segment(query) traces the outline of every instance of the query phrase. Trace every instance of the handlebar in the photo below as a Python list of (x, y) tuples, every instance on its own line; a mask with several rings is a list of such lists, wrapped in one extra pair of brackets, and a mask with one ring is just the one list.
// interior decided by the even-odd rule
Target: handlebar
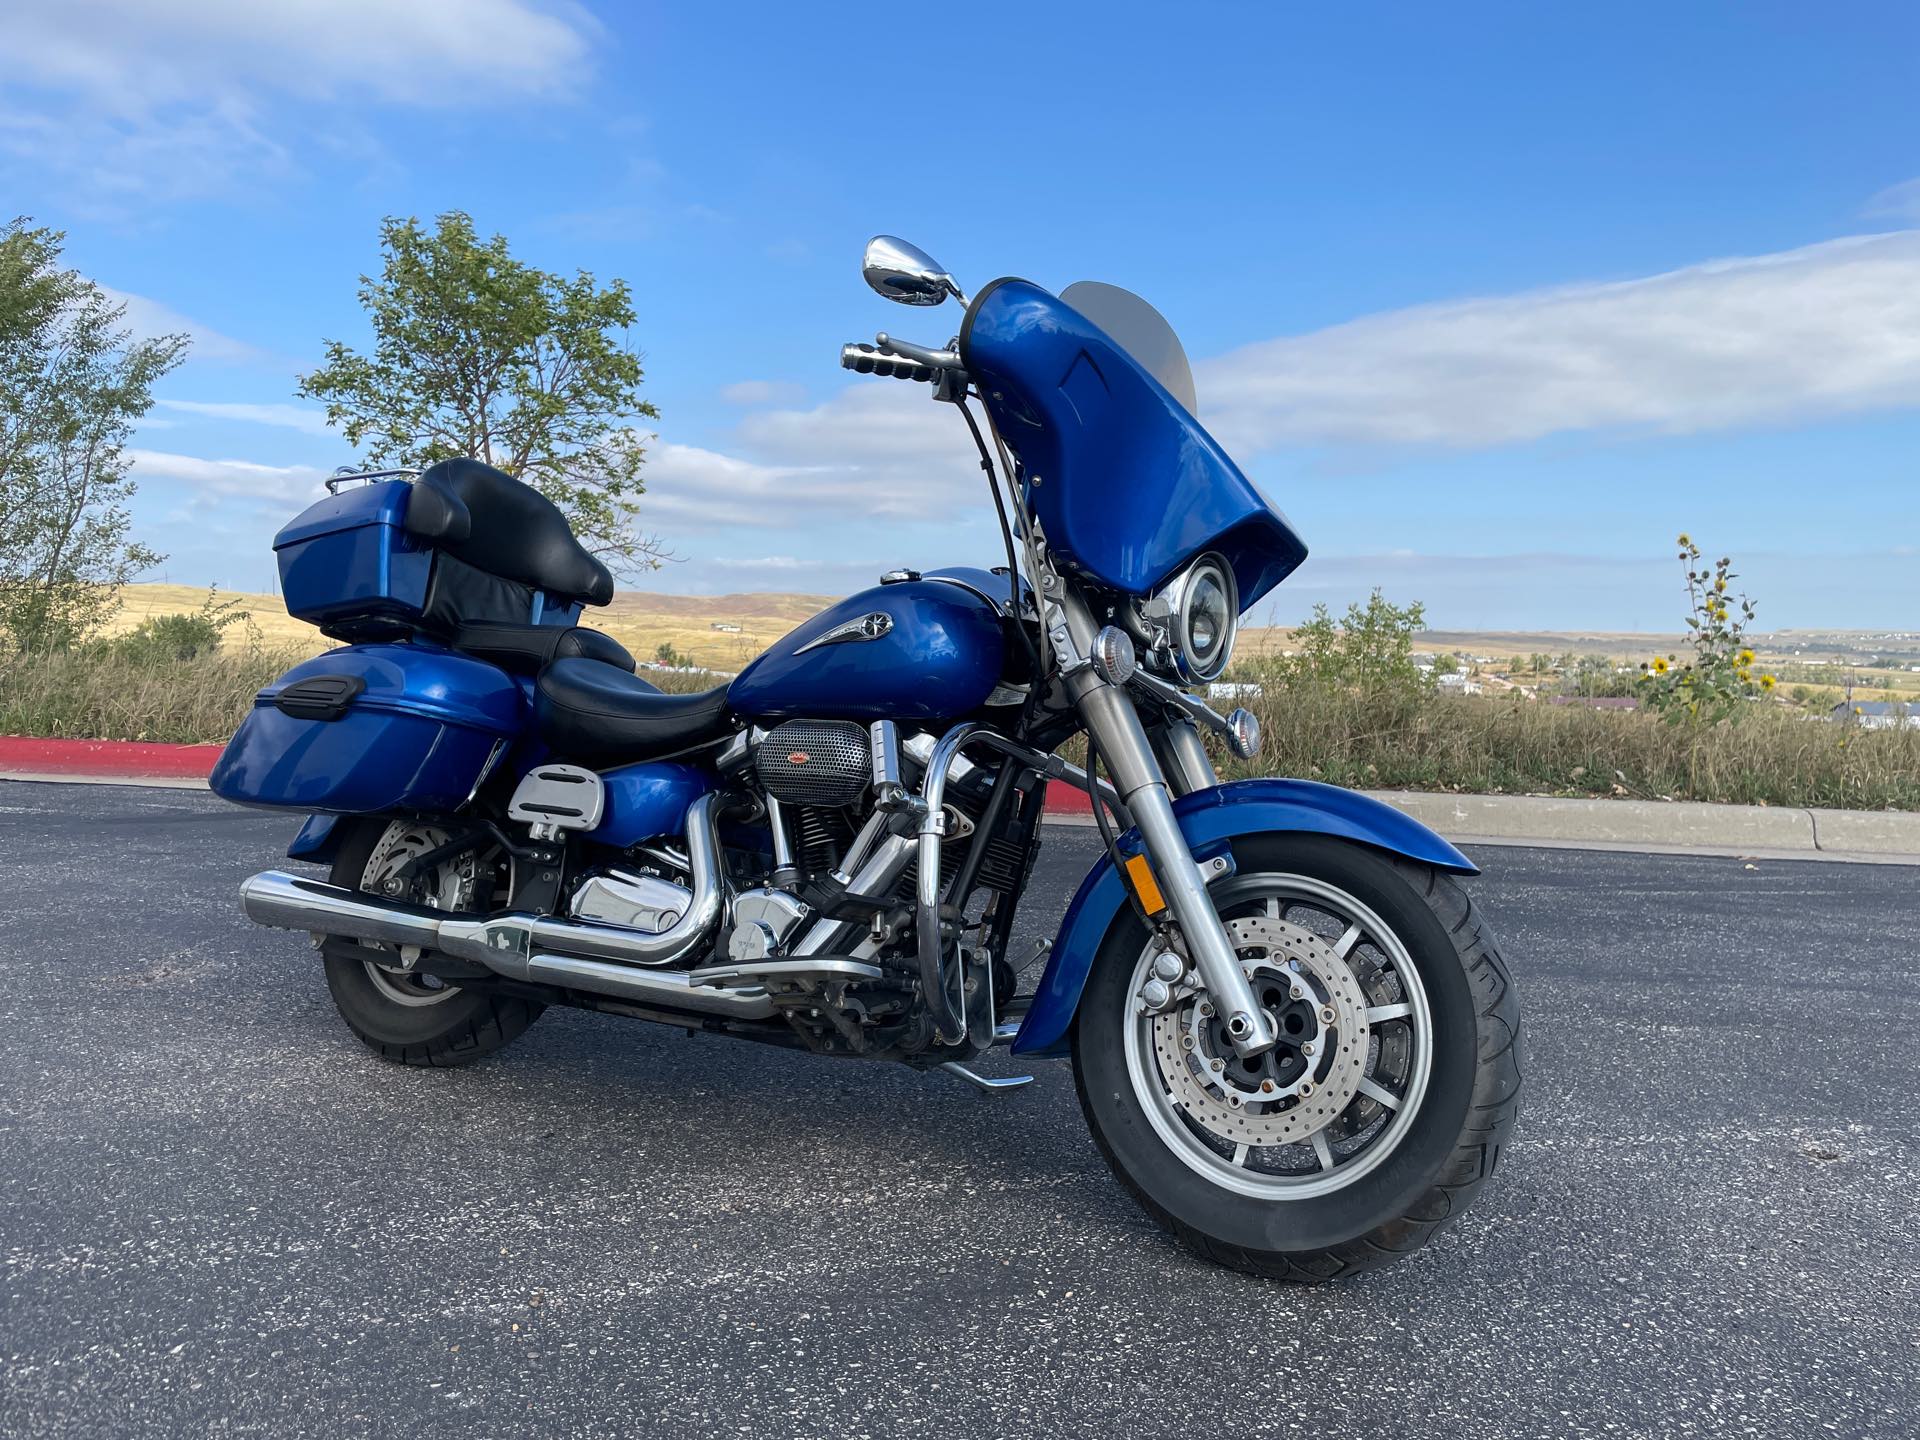
[(936, 383), (945, 375), (954, 375), (965, 381), (958, 354), (951, 350), (938, 351), (892, 338), (883, 332), (876, 337), (877, 345), (853, 344), (842, 346), (841, 361), (843, 368), (866, 374)]
[(942, 369), (907, 357), (887, 354), (870, 345), (860, 344), (844, 345), (841, 354), (842, 367), (859, 373), (927, 382), (937, 381), (941, 377)]

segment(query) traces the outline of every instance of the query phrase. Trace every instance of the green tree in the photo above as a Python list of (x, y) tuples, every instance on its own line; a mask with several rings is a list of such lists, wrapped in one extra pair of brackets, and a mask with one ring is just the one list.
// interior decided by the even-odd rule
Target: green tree
[(1432, 669), (1435, 676), (1442, 676), (1458, 673), (1460, 668), (1459, 661), (1456, 655), (1450, 652), (1443, 652), (1435, 656)]
[(32, 226), (22, 217), (0, 228), (0, 637), (17, 650), (62, 649), (97, 629), (118, 607), (118, 588), (164, 557), (129, 539), (128, 501), (135, 491), (125, 448), (135, 423), (151, 406), (151, 386), (182, 360), (189, 340), (182, 334), (137, 341), (123, 324), (124, 310), (88, 279), (60, 265), (64, 233)]
[(1310, 618), (1293, 631), (1294, 654), (1277, 658), (1273, 663), (1276, 679), (1326, 688), (1353, 690), (1369, 695), (1420, 690), (1428, 683), (1412, 659), (1414, 638), (1424, 626), (1424, 607), (1419, 601), (1403, 607), (1390, 603), (1377, 588), (1365, 604), (1353, 603), (1337, 622), (1324, 604), (1316, 604)]
[(1631, 696), (1635, 689), (1635, 678), (1631, 673), (1618, 671), (1612, 658), (1602, 654), (1589, 654), (1578, 658), (1567, 670), (1560, 687), (1561, 693), (1588, 698)]
[(531, 484), (566, 513), (580, 539), (614, 569), (627, 574), (654, 567), (666, 554), (657, 540), (637, 530), (645, 438), (635, 426), (657, 418), (656, 407), (638, 397), (644, 368), (626, 336), (636, 314), (624, 280), (601, 285), (584, 270), (569, 278), (516, 260), (502, 235), (480, 242), (470, 216), (454, 210), (440, 216), (431, 231), (414, 218), (385, 220), (381, 233), (383, 264), (379, 277), (362, 276), (358, 294), (375, 334), (370, 355), (337, 340), (325, 341), (325, 364), (300, 379), (299, 395), (326, 403), (328, 417), (372, 465), (423, 465), (454, 456), (476, 457)]

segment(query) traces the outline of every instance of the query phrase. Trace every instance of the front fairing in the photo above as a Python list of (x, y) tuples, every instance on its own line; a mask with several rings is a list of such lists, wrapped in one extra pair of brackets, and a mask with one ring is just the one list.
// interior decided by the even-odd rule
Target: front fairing
[(960, 352), (1006, 443), (1019, 455), (1025, 478), (1024, 496), (1054, 553), (1105, 587), (1126, 595), (1147, 596), (1200, 554), (1212, 550), (1225, 555), (1235, 572), (1244, 611), (1305, 560), (1306, 546), (1284, 517), (1270, 505), (1187, 409), (1123, 348), (1071, 307), (1032, 282), (1006, 278), (984, 288), (970, 306), (960, 337)]

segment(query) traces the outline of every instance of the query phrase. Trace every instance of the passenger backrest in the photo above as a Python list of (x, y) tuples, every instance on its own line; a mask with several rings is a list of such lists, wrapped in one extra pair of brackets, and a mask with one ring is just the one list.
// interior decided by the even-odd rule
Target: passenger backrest
[[(512, 618), (523, 618), (534, 588), (562, 600), (603, 606), (612, 599), (614, 582), (608, 569), (579, 543), (562, 512), (537, 491), (504, 472), (476, 460), (461, 458), (438, 462), (421, 473), (414, 482), (405, 520), (406, 531), (459, 564), (448, 568), (449, 587), (470, 594), (487, 614), (470, 613), (462, 618), (505, 618), (518, 607)], [(486, 581), (508, 582), (513, 592), (487, 585)]]

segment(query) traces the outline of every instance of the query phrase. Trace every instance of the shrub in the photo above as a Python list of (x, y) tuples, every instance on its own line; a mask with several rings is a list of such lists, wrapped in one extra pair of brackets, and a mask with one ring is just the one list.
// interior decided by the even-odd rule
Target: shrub
[(119, 655), (132, 662), (149, 664), (167, 661), (188, 660), (218, 650), (222, 639), (219, 629), (201, 616), (189, 614), (168, 614), (149, 618), (111, 643)]
[(250, 623), (250, 614), (235, 600), (219, 601), (216, 587), (210, 587), (206, 599), (197, 612), (162, 615), (144, 620), (131, 631), (111, 641), (113, 652), (136, 664), (152, 664), (193, 659), (202, 655), (211, 655), (220, 648), (224, 633), (234, 625)]
[(1293, 631), (1294, 654), (1268, 658), (1255, 667), (1258, 679), (1330, 692), (1349, 691), (1372, 697), (1425, 694), (1430, 684), (1412, 660), (1414, 638), (1424, 625), (1424, 608), (1418, 601), (1404, 607), (1394, 605), (1376, 588), (1365, 604), (1353, 603), (1338, 623), (1324, 604), (1317, 604), (1308, 620)]

